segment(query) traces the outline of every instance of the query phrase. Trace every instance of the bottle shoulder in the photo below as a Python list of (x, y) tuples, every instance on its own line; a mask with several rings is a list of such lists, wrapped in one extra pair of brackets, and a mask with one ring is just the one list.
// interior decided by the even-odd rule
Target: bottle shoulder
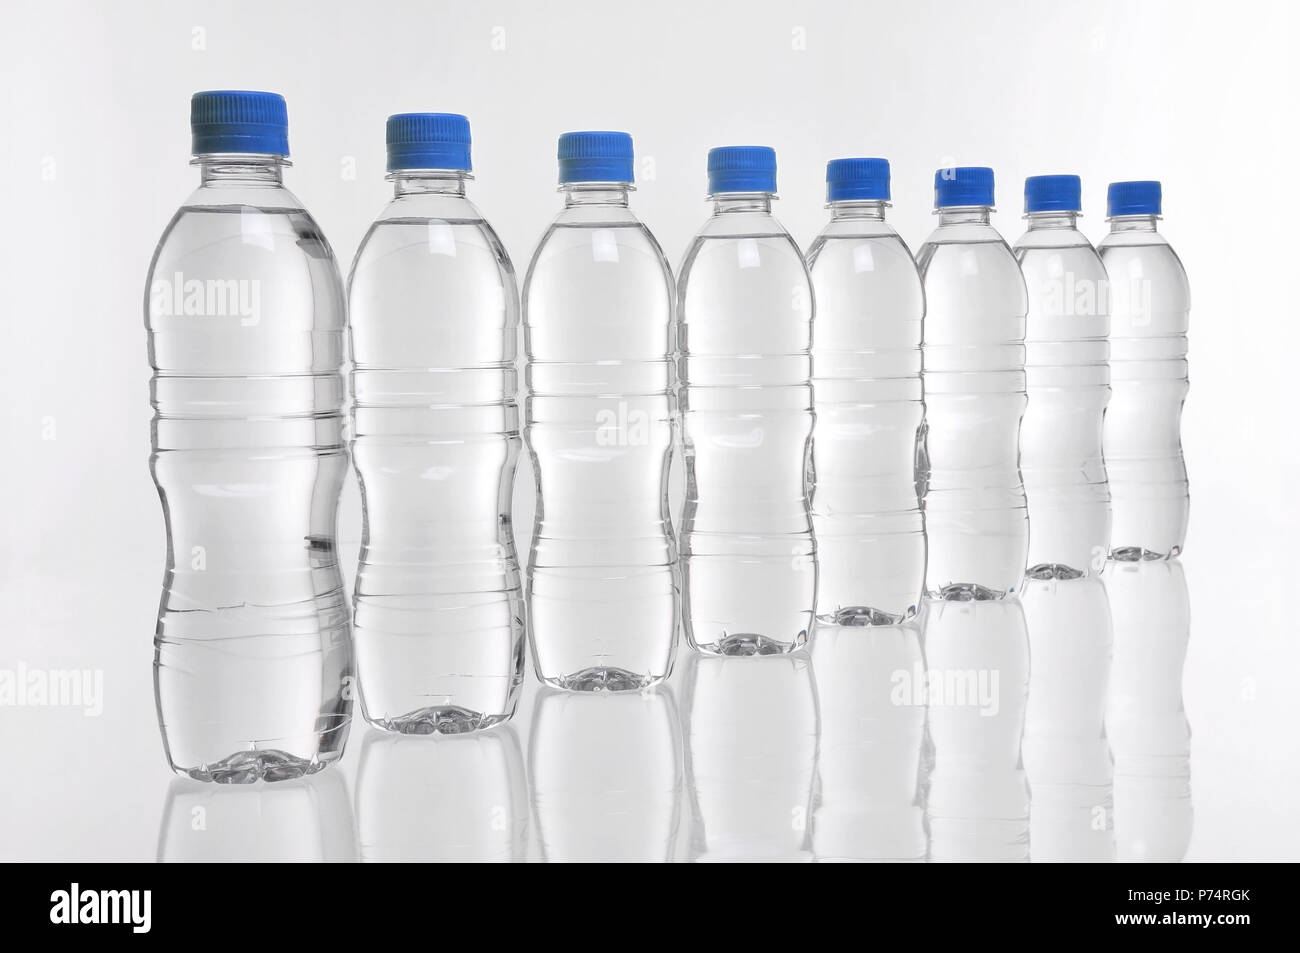
[(1013, 247), (1013, 252), (1027, 280), (1052, 280), (1061, 278), (1068, 274), (1076, 278), (1105, 279), (1105, 269), (1098, 251), (1080, 234), (1081, 241), (1062, 243), (1041, 243), (1018, 240)]
[[(1156, 233), (1140, 233), (1146, 240), (1134, 241), (1122, 233), (1113, 233), (1097, 245), (1097, 250), (1113, 287), (1119, 284), (1129, 285), (1149, 283), (1162, 289), (1174, 288), (1181, 301), (1172, 305), (1178, 310), (1185, 310), (1190, 307), (1190, 285), (1185, 267), (1171, 244)], [(1151, 236), (1159, 237), (1159, 241), (1150, 240)]]
[(790, 238), (789, 232), (771, 211), (744, 210), (715, 214), (705, 221), (696, 234), (696, 240), (767, 237), (781, 237)]
[(198, 316), (213, 318), (212, 329), (237, 318), (241, 327), (310, 327), (319, 331), (340, 330), (344, 325), (343, 282), (334, 253), (316, 222), (288, 193), (259, 189), (263, 198), (257, 205), (214, 201), (206, 194), (178, 208), (158, 242), (147, 278), (146, 325), (154, 330), (169, 321)]
[(952, 310), (960, 311), (976, 302), (1000, 302), (998, 308), (1024, 316), (1028, 308), (1028, 289), (1020, 264), (1010, 247), (995, 230), (986, 227), (976, 239), (951, 241), (946, 233), (936, 242), (933, 236), (923, 244), (918, 254), (917, 262), (924, 288), (929, 312)]
[(1103, 262), (1144, 262), (1157, 263), (1172, 270), (1185, 274), (1185, 270), (1181, 260), (1171, 244), (1157, 233), (1139, 233), (1142, 237), (1137, 240), (1123, 233), (1113, 233), (1097, 244), (1097, 250)]
[(805, 255), (810, 274), (815, 282), (828, 277), (848, 273), (867, 281), (889, 275), (913, 281), (919, 286), (920, 279), (913, 254), (901, 236), (890, 227), (865, 229), (858, 227), (850, 229), (839, 227), (839, 223), (833, 223), (818, 235), (810, 245)]
[(804, 255), (791, 235), (771, 213), (732, 212), (711, 217), (697, 233), (688, 247), (679, 270), (679, 283), (685, 283), (692, 271), (704, 266), (744, 272), (798, 271), (806, 282), (810, 281)]
[(1074, 228), (1033, 228), (1027, 230), (1017, 238), (1012, 247), (1018, 255), (1022, 250), (1041, 249), (1072, 249), (1077, 248), (1094, 251), (1092, 244), (1082, 232)]
[[(219, 260), (266, 259), (269, 252), (278, 262), (300, 256), (314, 262), (334, 262), (333, 250), (314, 218), (291, 193), (283, 189), (247, 189), (256, 203), (225, 200), (244, 195), (244, 189), (237, 192), (199, 188), (179, 207), (163, 230), (156, 247), (152, 267), (163, 266), (169, 258), (193, 263), (198, 257)], [(220, 202), (211, 195), (212, 191), (222, 191)]]
[(937, 267), (947, 266), (968, 277), (999, 271), (1020, 273), (1015, 253), (999, 232), (989, 226), (956, 225), (939, 227), (927, 237), (917, 253), (917, 263), (923, 279)]
[(1121, 229), (1108, 232), (1097, 244), (1098, 250), (1114, 248), (1132, 247), (1141, 248), (1157, 247), (1172, 250), (1172, 246), (1164, 234), (1153, 229)]
[(649, 228), (633, 214), (624, 215), (565, 215), (573, 209), (565, 209), (548, 227), (537, 244), (529, 264), (529, 274), (541, 268), (634, 268), (660, 271), (671, 278), (671, 269), (661, 246)]
[(648, 226), (626, 208), (588, 207), (575, 214), (578, 208), (565, 208), (547, 228), (530, 257), (522, 292), (525, 311), (563, 302), (580, 310), (604, 302), (606, 307), (627, 313), (671, 311), (675, 278), (663, 249)]
[(547, 230), (563, 227), (605, 227), (609, 228), (624, 227), (648, 229), (629, 205), (611, 204), (575, 204), (562, 207)]
[(901, 235), (887, 222), (881, 219), (847, 218), (845, 219), (833, 219), (826, 224), (814, 240), (814, 244), (828, 242), (840, 239), (864, 241), (896, 239), (901, 242)]
[(957, 222), (938, 225), (931, 231), (922, 244), (922, 248), (934, 245), (985, 244), (998, 244), (1010, 248), (1001, 232), (991, 224), (982, 222)]
[(372, 224), (358, 246), (348, 282), (354, 287), (372, 282), (382, 285), (413, 280), (419, 275), (437, 283), (462, 282), (497, 284), (507, 289), (513, 298), (516, 278), (511, 258), (492, 226), (467, 203), (460, 211), (475, 214), (460, 218), (407, 215), (412, 209), (402, 208), (393, 213), (391, 207)]
[(433, 220), (472, 224), (487, 224), (484, 216), (467, 196), (433, 192), (399, 195), (391, 199), (376, 218), (376, 224), (388, 221)]
[(594, 208), (564, 208), (547, 227), (539, 240), (534, 253), (534, 260), (541, 255), (548, 245), (592, 241), (591, 235), (595, 232), (608, 233), (608, 237), (599, 241), (612, 241), (619, 246), (643, 246), (659, 250), (661, 246), (648, 226), (628, 209)]
[(294, 193), (281, 183), (256, 183), (244, 181), (204, 183), (191, 192), (182, 204), (180, 210), (236, 211), (252, 209), (276, 213), (298, 212), (310, 217), (303, 204)]

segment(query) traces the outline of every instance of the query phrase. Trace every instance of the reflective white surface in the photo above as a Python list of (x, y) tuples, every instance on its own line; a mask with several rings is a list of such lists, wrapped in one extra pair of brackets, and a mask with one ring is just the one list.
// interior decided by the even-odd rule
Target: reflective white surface
[[(187, 99), (194, 90), (241, 83), (278, 90), (288, 98), (295, 166), (287, 176), (345, 262), (392, 190), (383, 178), (383, 117), (399, 109), (457, 109), (474, 121), (477, 200), (518, 262), (554, 215), (554, 137), (566, 128), (615, 125), (637, 136), (638, 206), (675, 265), (704, 216), (704, 153), (719, 142), (771, 142), (780, 153), (780, 217), (804, 248), (825, 222), (823, 164), (831, 155), (884, 154), (894, 166), (892, 222), (914, 249), (929, 231), (933, 170), (954, 162), (988, 163), (998, 171), (998, 229), (1016, 235), (1023, 176), (1069, 170), (1083, 176), (1086, 235), (1099, 240), (1106, 182), (1155, 175), (1166, 187), (1165, 233), (1180, 252), (1191, 280), (1190, 390), (1182, 426), (1193, 500), (1184, 566), (1191, 617), (1181, 681), (1156, 587), (1108, 597), (1115, 614), (1109, 693), (1164, 728), (1154, 738), (1113, 728), (1113, 847), (1116, 858), (1184, 856), (1188, 860), (1300, 860), (1300, 829), (1291, 820), (1300, 778), (1300, 666), (1293, 542), (1300, 534), (1300, 441), (1294, 440), (1294, 382), (1300, 335), (1290, 283), (1294, 225), (1277, 204), (1277, 181), (1300, 151), (1300, 130), (1279, 104), (1295, 83), (1296, 4), (1251, 2), (1214, 17), (1189, 17), (1179, 2), (923, 5), (662, 2), (653, 11), (580, 0), (562, 17), (524, 1), (483, 6), (393, 2), (386, 17), (353, 5), (140, 2), (112, 17), (101, 4), (70, 2), (7, 5), (0, 40), (10, 135), (0, 151), (1, 247), (7, 308), (0, 335), (5, 352), (0, 597), (7, 612), (0, 671), (60, 668), (102, 673), (102, 714), (86, 717), (79, 708), (0, 705), (0, 859), (139, 859), (200, 850), (168, 833), (194, 804), (175, 805), (164, 830), (170, 784), (153, 708), (152, 639), (164, 559), (162, 514), (147, 469), (150, 412), (141, 298), (149, 254), (169, 217), (197, 180), (188, 163)], [(769, 686), (717, 681), (688, 695), (685, 651), (670, 682), (675, 755), (653, 725), (598, 719), (583, 750), (543, 744), (551, 715), (530, 672), (515, 721), (518, 761), (508, 743), (370, 747), (359, 724), (336, 771), (345, 799), (289, 794), (338, 815), (321, 830), (356, 832), (356, 852), (509, 853), (540, 859), (542, 840), (573, 856), (620, 849), (685, 858), (761, 851), (799, 857), (918, 856), (918, 796), (906, 777), (918, 729), (915, 711), (879, 700), (916, 649), (835, 640), (816, 645), (812, 665), (820, 739), (809, 743), (806, 691), (792, 666), (784, 723), (756, 766), (750, 727), (769, 723)], [(1031, 671), (1025, 730), (1066, 737), (1084, 760), (1044, 761), (1027, 749), (1029, 856), (1108, 853), (1106, 837), (1076, 825), (1106, 798), (1095, 745), (1097, 660), (1045, 709), (1033, 691), (1054, 669)], [(595, 818), (572, 815), (545, 764), (601, 771)], [(345, 579), (352, 579), (361, 527), (354, 484), (339, 519)], [(221, 812), (262, 795), (235, 789), (207, 804), (208, 832), (222, 831)], [(988, 40), (980, 70), (954, 54), (977, 31)], [(644, 826), (615, 843), (604, 832), (624, 810)], [(756, 777), (771, 780), (759, 797), (723, 806)], [(1039, 639), (1030, 592), (1024, 603), (1032, 661)], [(313, 820), (284, 832), (299, 844), (320, 836)], [(501, 106), (510, 90), (530, 90), (527, 109)], [(515, 527), (531, 525), (530, 503), (516, 498)], [(667, 758), (677, 757), (681, 793), (671, 794)], [(636, 30), (637, 44), (608, 42), (624, 24)], [(804, 815), (806, 778), (809, 846), (793, 827)], [(1192, 734), (1180, 737), (1176, 685)], [(647, 755), (622, 760), (628, 734)], [(704, 724), (691, 702), (720, 713)]]
[[(810, 655), (714, 659), (684, 652), (668, 687), (642, 693), (596, 696), (545, 690), (530, 676), (520, 714), (508, 725), (475, 735), (393, 736), (357, 724), (341, 764), (299, 781), (224, 787), (171, 777), (162, 758), (151, 693), (148, 641), (124, 659), (103, 648), (104, 712), (96, 718), (71, 707), (4, 708), (5, 747), (24, 776), (0, 787), (0, 851), (6, 859), (621, 861), (1194, 860), (1296, 856), (1298, 840), (1289, 825), (1269, 824), (1271, 785), (1296, 766), (1259, 756), (1258, 739), (1277, 729), (1266, 721), (1283, 709), (1256, 684), (1212, 667), (1225, 635), (1236, 634), (1238, 651), (1261, 641), (1250, 627), (1204, 624), (1180, 562), (1109, 565), (1101, 578), (1029, 583), (1022, 608), (1018, 602), (928, 604), (918, 626), (819, 628)], [(58, 600), (49, 581), (31, 577), (27, 605), (40, 606), (49, 644), (17, 638), (19, 653), (32, 667), (47, 649), (76, 637), (86, 612), (147, 610), (152, 580), (118, 575), (74, 603)]]

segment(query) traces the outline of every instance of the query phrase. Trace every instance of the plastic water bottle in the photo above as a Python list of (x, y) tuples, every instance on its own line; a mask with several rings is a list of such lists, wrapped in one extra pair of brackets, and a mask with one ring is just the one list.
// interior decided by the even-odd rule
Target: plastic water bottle
[(810, 357), (813, 299), (810, 281), (799, 247), (770, 211), (776, 188), (776, 154), (768, 147), (721, 147), (709, 151), (709, 191), (715, 211), (691, 244), (680, 274), (679, 384), (687, 485), (681, 532), (685, 631), (691, 645), (709, 654), (747, 655), (789, 652), (805, 644), (812, 630), (816, 587), (816, 552), (808, 502), (810, 450), (813, 415)]
[(363, 741), (356, 781), (356, 818), (361, 862), (470, 863), (505, 863), (526, 861), (529, 803), (519, 741), (510, 723), (493, 730), (425, 738), (368, 731)]
[(537, 699), (530, 733), (529, 774), (541, 858), (549, 862), (660, 863), (676, 860), (683, 813), (681, 740), (673, 697), (667, 686), (639, 693), (599, 694), (542, 690)]
[(1180, 561), (1136, 561), (1112, 561), (1103, 574), (1114, 617), (1114, 651), (1106, 724), (1114, 759), (1115, 841), (1120, 862), (1179, 862), (1188, 849), (1193, 827), (1190, 762), (1191, 729), (1183, 702), (1182, 679), (1190, 631), (1190, 606), (1186, 578)]
[(1019, 591), (1025, 574), (1029, 531), (1025, 494), (1019, 470), (1018, 445), (1021, 420), (1026, 405), (1024, 340), (1028, 302), (1025, 283), (1012, 251), (989, 222), (994, 200), (994, 171), (983, 166), (940, 169), (935, 176), (935, 204), (940, 223), (921, 247), (918, 259), (926, 297), (924, 364), (928, 467), (922, 466), (928, 546), (927, 591), (932, 597), (960, 600), (997, 599)]
[(1031, 523), (1028, 577), (1069, 579), (1103, 570), (1108, 551), (1110, 523), (1109, 493), (1102, 453), (1102, 418), (1110, 396), (1108, 361), (1109, 300), (1107, 274), (1097, 253), (1075, 224), (1081, 209), (1080, 178), (1071, 174), (1028, 177), (1025, 184), (1025, 208), (1028, 230), (1013, 246), (1028, 288), (1029, 304), (1026, 337), (1026, 376), (1028, 403), (1021, 426), (1020, 458)]
[[(1029, 678), (1029, 647), (1024, 610), (1018, 598), (992, 601), (930, 601), (926, 602), (923, 635), (930, 757), (927, 798), (927, 812), (931, 861), (992, 862), (1028, 860), (1030, 795), (1021, 753)], [(900, 683), (904, 698), (914, 697), (917, 683), (913, 680)]]
[(813, 847), (818, 862), (883, 861), (922, 861), (928, 848), (920, 777), (925, 747), (926, 710), (924, 692), (910, 690), (923, 686), (925, 666), (918, 624), (912, 622), (864, 631), (859, 628), (819, 624), (812, 650), (820, 722), (818, 790), (813, 817)]
[(807, 258), (817, 305), (812, 348), (816, 411), (813, 451), (812, 515), (818, 550), (818, 621), (840, 625), (891, 625), (915, 616), (924, 585), (926, 551), (923, 518), (917, 494), (916, 469), (923, 420), (921, 336), (925, 304), (920, 279), (909, 248), (884, 218), (890, 197), (890, 171), (887, 159), (836, 159), (827, 166), (827, 195), (833, 218), (809, 248)]
[(1112, 399), (1105, 418), (1103, 444), (1113, 500), (1112, 557), (1122, 561), (1175, 557), (1183, 551), (1189, 511), (1188, 485), (1180, 438), (1180, 418), (1188, 387), (1187, 338), (1190, 293), (1185, 269), (1170, 245), (1156, 230), (1162, 207), (1161, 184), (1154, 181), (1113, 182), (1108, 189), (1108, 214), (1112, 229), (1097, 247), (1109, 277), (1112, 304), (1111, 345)]
[(685, 688), (687, 789), (693, 793), (691, 860), (697, 862), (723, 861), (812, 862), (812, 802), (817, 775), (819, 725), (816, 690), (811, 663), (805, 653), (750, 659), (691, 653), (686, 661)]
[(513, 267), (497, 236), (465, 194), (471, 167), (469, 121), (458, 114), (413, 113), (390, 116), (387, 125), (388, 168), (395, 195), (360, 244), (349, 282), (354, 428), (352, 450), (362, 494), (365, 525), (355, 590), (355, 636), (362, 705), (368, 722), (403, 734), (456, 733), (488, 727), (512, 716), (523, 677), (524, 626), (521, 586), (509, 515), (519, 444), (515, 367), (518, 307)]
[(314, 772), (341, 755), (350, 724), (353, 662), (348, 613), (336, 551), (337, 504), (347, 465), (343, 420), (344, 295), (335, 257), (317, 225), (281, 181), (288, 154), (286, 106), (277, 94), (241, 91), (197, 92), (192, 101), (193, 150), (202, 181), (171, 220), (156, 249), (148, 276), (146, 313), (154, 411), (151, 468), (164, 508), (168, 537), (166, 569), (156, 631), (155, 689), (164, 743), (171, 767), (197, 779), (236, 783), (291, 778)]
[(566, 133), (559, 141), (559, 177), (565, 205), (544, 236), (529, 267), (523, 301), (527, 357), (526, 439), (537, 480), (536, 518), (528, 574), (529, 622), (536, 669), (542, 681), (557, 688), (587, 691), (640, 690), (661, 682), (671, 671), (676, 643), (679, 584), (667, 496), (675, 411), (672, 392), (673, 278), (659, 243), (628, 206), (633, 180), (632, 137), (619, 131)]
[(1032, 664), (1023, 745), (1023, 761), (1033, 795), (1030, 810), (1030, 847), (1033, 861), (1106, 862), (1115, 860), (1113, 817), (1113, 765), (1104, 723), (1112, 653), (1111, 612), (1100, 572), (1077, 578), (1028, 578), (1023, 598)]

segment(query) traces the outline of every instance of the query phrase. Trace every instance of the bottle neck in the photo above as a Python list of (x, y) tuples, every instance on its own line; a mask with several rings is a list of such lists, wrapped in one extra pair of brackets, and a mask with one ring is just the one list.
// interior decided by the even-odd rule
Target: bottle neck
[(1073, 211), (1061, 211), (1043, 211), (1027, 213), (1026, 217), (1028, 230), (1047, 229), (1077, 229), (1078, 213)]
[(1146, 232), (1153, 233), (1157, 231), (1158, 216), (1152, 215), (1130, 215), (1126, 216), (1115, 216), (1110, 219), (1111, 233), (1132, 232)]
[(399, 198), (411, 195), (442, 195), (464, 197), (466, 193), (466, 181), (470, 177), (467, 172), (452, 170), (399, 170), (390, 174), (389, 178), (394, 182), (394, 197)]
[(884, 222), (885, 216), (886, 202), (879, 200), (843, 200), (829, 203), (834, 221), (861, 220)]
[(990, 215), (992, 210), (991, 206), (967, 206), (965, 207), (944, 207), (936, 210), (940, 218), (939, 222), (940, 226), (963, 224), (990, 224)]
[(574, 182), (562, 184), (566, 208), (598, 206), (610, 206), (627, 207), (629, 203), (629, 194), (632, 188), (631, 183), (593, 183)]
[(711, 196), (714, 202), (714, 214), (745, 213), (761, 212), (766, 214), (771, 212), (774, 194), (769, 192), (755, 192), (753, 193), (718, 193)]
[(286, 157), (265, 154), (208, 154), (195, 156), (191, 163), (199, 165), (201, 174), (201, 182), (204, 186), (225, 184), (281, 186), (283, 182), (283, 168), (290, 164)]

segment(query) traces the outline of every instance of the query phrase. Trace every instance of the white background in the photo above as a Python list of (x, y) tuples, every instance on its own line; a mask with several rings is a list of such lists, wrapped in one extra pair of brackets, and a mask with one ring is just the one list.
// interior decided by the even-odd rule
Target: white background
[[(1107, 181), (1158, 177), (1165, 185), (1165, 231), (1182, 257), (1192, 281), (1191, 386), (1183, 428), (1193, 498), (1186, 564), (1194, 615), (1184, 688), (1193, 734), (1192, 780), (1196, 819), (1188, 859), (1300, 859), (1300, 832), (1290, 817), (1300, 773), (1295, 676), (1300, 659), (1290, 541), (1297, 529), (1300, 458), (1292, 413), (1300, 361), (1290, 189), (1295, 173), (1295, 15), (1284, 2), (1219, 4), (1062, 2), (520, 2), (33, 2), (6, 3), (0, 33), (0, 323), (5, 457), (0, 472), (4, 525), (0, 666), (102, 668), (107, 702), (99, 719), (60, 709), (0, 708), (0, 858), (152, 858), (168, 777), (152, 712), (151, 641), (164, 553), (162, 514), (147, 470), (150, 407), (142, 305), (145, 270), (163, 225), (197, 181), (189, 162), (188, 97), (199, 88), (269, 89), (287, 97), (294, 164), (287, 181), (319, 221), (345, 269), (366, 226), (385, 203), (383, 120), (397, 110), (461, 111), (472, 119), (475, 174), (470, 193), (499, 231), (520, 272), (555, 209), (555, 136), (569, 129), (628, 129), (636, 139), (639, 184), (634, 202), (676, 264), (704, 215), (705, 151), (717, 144), (772, 144), (779, 155), (780, 217), (805, 247), (823, 223), (823, 163), (838, 155), (885, 155), (894, 165), (894, 222), (914, 249), (928, 232), (933, 170), (956, 163), (994, 166), (1001, 209), (994, 223), (1013, 240), (1025, 175), (1069, 171), (1083, 176), (1086, 233), (1101, 238)], [(349, 487), (339, 532), (350, 568), (359, 536), (355, 487)], [(350, 779), (363, 732), (358, 725), (345, 769)]]

